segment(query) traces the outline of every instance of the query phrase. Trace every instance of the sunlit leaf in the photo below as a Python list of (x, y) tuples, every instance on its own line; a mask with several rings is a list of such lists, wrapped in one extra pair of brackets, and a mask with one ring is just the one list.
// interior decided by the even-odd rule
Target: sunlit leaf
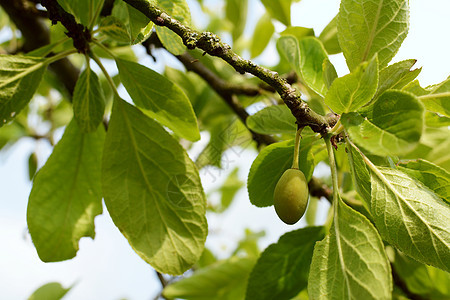
[(95, 238), (94, 217), (102, 213), (102, 195), (100, 182), (101, 172), (101, 159), (103, 143), (105, 134), (103, 127), (99, 127), (97, 131), (92, 133), (82, 133), (74, 120), (66, 128), (64, 135), (55, 147), (46, 163), (35, 176), (29, 199), (27, 211), (27, 218), (28, 228), (41, 261), (51, 262), (69, 259), (75, 256), (79, 248), (78, 242), (83, 236)]
[(115, 224), (139, 256), (160, 272), (171, 274), (181, 274), (192, 266), (202, 254), (207, 233), (205, 213), (206, 200), (197, 169), (180, 144), (157, 123), (129, 104), (120, 99), (115, 99), (105, 143), (103, 158), (102, 180), (105, 203)]
[(264, 50), (268, 44), (275, 30), (275, 28), (270, 18), (267, 14), (264, 14), (258, 21), (255, 28), (250, 49), (250, 53), (252, 58), (259, 56)]
[(105, 98), (98, 78), (95, 72), (93, 72), (90, 68), (86, 68), (82, 73), (77, 81), (74, 91), (73, 98), (73, 107), (74, 117), (78, 125), (82, 132), (94, 132), (102, 121), (105, 107)]
[(363, 115), (356, 113), (351, 113), (343, 114), (341, 120), (353, 141), (374, 154), (382, 156), (403, 154), (413, 149), (418, 143), (422, 134), (424, 110), (421, 104), (412, 94), (402, 92), (394, 90), (390, 90), (382, 94), (375, 102), (365, 109)]
[(192, 276), (184, 278), (169, 285), (164, 288), (163, 293), (164, 297), (169, 298), (180, 298), (190, 300), (206, 300), (210, 299), (221, 300), (244, 300), (248, 276), (255, 263), (256, 258), (246, 258), (232, 257), (226, 260), (219, 261), (199, 270), (195, 271)]
[(311, 265), (308, 283), (308, 294), (313, 299), (391, 299), (392, 282), (390, 265), (386, 256), (383, 243), (374, 226), (362, 215), (349, 207), (338, 197), (337, 202), (337, 213), (329, 234), (320, 242), (316, 243)]
[(340, 114), (355, 111), (365, 104), (369, 102), (375, 94), (378, 82), (378, 62), (376, 56), (369, 62), (363, 63), (349, 74), (334, 80), (324, 100), (327, 105), (336, 113)]
[(55, 282), (51, 282), (44, 285), (40, 287), (36, 290), (33, 293), (28, 299), (29, 300), (58, 300), (63, 298), (71, 288), (65, 288), (59, 283)]
[(291, 134), (295, 133), (297, 128), (296, 124), (296, 120), (289, 109), (286, 105), (272, 105), (274, 106), (269, 106), (248, 117), (246, 121), (248, 127), (254, 131), (263, 134), (271, 134), (282, 133)]
[(388, 168), (371, 166), (371, 173), (372, 199), (370, 209), (376, 226), (382, 237), (392, 245), (396, 247), (406, 254), (421, 262), (440, 268), (448, 272), (450, 268), (448, 263), (450, 259), (450, 224), (444, 220), (450, 220), (450, 206), (429, 189), (424, 188), (423, 184), (401, 171)]
[(342, 0), (337, 23), (339, 43), (345, 57), (350, 70), (355, 69), (361, 62), (369, 60), (376, 54), (378, 54), (379, 64), (380, 68), (385, 67), (396, 54), (407, 34), (409, 26), (409, 9), (408, 0), (377, 1), (367, 0)]
[(31, 99), (39, 85), (45, 70), (44, 58), (15, 55), (0, 55), (0, 127), (4, 125), (10, 120), (14, 118), (28, 103)]
[(116, 58), (116, 62), (122, 82), (136, 105), (145, 109), (148, 114), (172, 130), (178, 135), (189, 140), (197, 141), (200, 137), (197, 121), (190, 102), (182, 90), (172, 82), (165, 77), (154, 71), (144, 66), (137, 63)]

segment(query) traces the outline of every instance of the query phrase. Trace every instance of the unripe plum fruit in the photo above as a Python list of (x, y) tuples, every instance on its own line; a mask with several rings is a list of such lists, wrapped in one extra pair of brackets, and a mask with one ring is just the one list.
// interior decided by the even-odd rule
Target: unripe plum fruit
[(304, 214), (307, 206), (309, 194), (308, 185), (303, 172), (297, 169), (287, 169), (280, 178), (274, 190), (274, 206), (277, 214), (282, 221), (291, 225), (296, 223)]

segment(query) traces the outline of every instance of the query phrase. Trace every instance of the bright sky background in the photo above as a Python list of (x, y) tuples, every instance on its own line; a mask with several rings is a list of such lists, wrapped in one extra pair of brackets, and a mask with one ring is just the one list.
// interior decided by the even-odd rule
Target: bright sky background
[[(69, 261), (47, 264), (40, 261), (26, 231), (26, 205), (31, 185), (27, 177), (27, 157), (35, 148), (35, 144), (29, 140), (22, 140), (13, 147), (0, 153), (0, 242), (0, 287), (2, 299), (25, 299), (39, 286), (52, 281), (60, 282), (66, 287), (77, 284), (64, 299), (119, 299), (124, 298), (136, 300), (153, 298), (161, 288), (152, 268), (135, 254), (125, 239), (113, 225), (107, 212), (96, 218), (96, 240), (82, 239), (77, 257)], [(409, 2), (411, 7), (411, 25), (409, 34), (394, 61), (414, 58), (418, 60), (417, 67), (424, 67), (418, 79), (423, 86), (440, 82), (450, 74), (450, 39), (448, 39), (450, 0), (413, 1)], [(218, 219), (208, 214), (210, 235), (206, 245), (223, 257), (234, 249), (237, 240), (243, 236), (245, 227), (257, 231), (266, 230), (266, 235), (261, 244), (263, 248), (276, 241), (283, 233), (305, 226), (302, 222), (292, 226), (284, 225), (277, 217), (272, 207), (264, 209), (253, 207), (249, 202), (245, 187), (238, 194), (232, 207)], [(293, 25), (315, 28), (315, 33), (319, 33), (338, 12), (339, 0), (304, 0), (293, 6), (292, 19)], [(256, 156), (256, 151), (242, 151), (238, 149), (232, 149), (225, 152), (226, 160), (223, 170), (208, 168), (201, 171), (201, 177), (207, 192), (220, 185), (234, 167), (239, 166), (241, 179), (245, 182), (251, 163)], [(264, 9), (258, 0), (250, 0), (250, 21), (254, 23)], [(331, 58), (340, 75), (347, 74), (347, 70), (342, 55), (336, 55)], [(272, 45), (255, 61), (259, 63), (274, 61), (274, 46)], [(157, 69), (167, 62), (172, 63), (168, 55), (153, 65), (148, 57), (142, 61)], [(42, 163), (49, 154), (49, 147), (43, 143), (37, 145)], [(194, 20), (199, 17), (198, 5), (194, 0), (189, 1)], [(202, 137), (202, 144), (207, 143), (207, 136)], [(142, 53), (142, 48), (137, 47), (137, 53)], [(282, 26), (277, 26), (278, 32), (282, 30)], [(212, 0), (205, 3), (218, 3)]]

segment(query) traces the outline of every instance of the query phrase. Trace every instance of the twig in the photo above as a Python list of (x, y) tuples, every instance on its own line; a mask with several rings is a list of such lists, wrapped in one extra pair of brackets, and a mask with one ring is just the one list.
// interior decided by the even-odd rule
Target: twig
[(274, 88), (289, 108), (300, 126), (310, 126), (313, 131), (325, 134), (334, 124), (337, 120), (337, 116), (333, 114), (326, 116), (322, 116), (311, 110), (305, 102), (301, 100), (298, 92), (283, 78), (278, 73), (265, 68), (258, 65), (249, 60), (245, 60), (232, 51), (229, 45), (220, 41), (216, 35), (210, 32), (198, 32), (184, 25), (148, 1), (144, 0), (123, 0), (144, 14), (158, 26), (165, 26), (182, 38), (183, 42), (188, 49), (193, 49), (198, 48), (213, 56), (220, 57), (229, 64), (238, 72), (243, 74), (247, 72), (259, 78)]

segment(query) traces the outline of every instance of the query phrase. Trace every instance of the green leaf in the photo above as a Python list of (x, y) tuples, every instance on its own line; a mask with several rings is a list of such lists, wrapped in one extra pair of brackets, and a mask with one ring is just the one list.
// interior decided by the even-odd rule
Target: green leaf
[(31, 181), (36, 173), (37, 169), (38, 161), (37, 154), (34, 152), (32, 152), (29, 157), (28, 162), (28, 173), (30, 181)]
[(82, 73), (77, 81), (74, 91), (73, 98), (73, 107), (74, 117), (79, 127), (82, 132), (94, 132), (102, 121), (105, 107), (105, 98), (98, 78), (95, 72), (93, 72), (90, 68), (86, 68)]
[(193, 275), (170, 284), (163, 289), (163, 296), (167, 298), (181, 298), (189, 300), (244, 300), (247, 281), (247, 279), (255, 263), (255, 258), (246, 258), (232, 257), (226, 260), (219, 261), (204, 268), (195, 271)]
[(426, 109), (435, 112), (439, 113), (445, 116), (450, 117), (450, 78), (441, 83), (430, 87), (426, 88), (427, 93), (419, 96), (419, 100), (423, 103)]
[(148, 17), (147, 17), (142, 13), (133, 7), (127, 4), (128, 13), (129, 17), (129, 23), (131, 43), (132, 45), (140, 43), (144, 41), (149, 37), (152, 32), (153, 24)]
[(368, 150), (373, 154), (383, 156), (404, 154), (413, 149), (419, 143), (423, 128), (423, 119), (424, 111), (422, 106), (417, 99), (413, 95), (399, 91), (393, 90), (384, 92), (365, 112), (363, 116), (357, 113), (348, 113), (342, 115), (341, 120), (353, 141), (364, 148)]
[(334, 66), (330, 61), (329, 59), (325, 59), (323, 62), (322, 66), (323, 74), (323, 78), (326, 88), (329, 89), (334, 81), (334, 80), (338, 78), (338, 75)]
[(45, 58), (16, 55), (0, 55), (0, 127), (4, 125), (10, 120), (14, 118), (28, 103), (30, 101), (39, 85), (45, 70)]
[(317, 38), (313, 37), (306, 37), (299, 40), (298, 42), (300, 53), (300, 68), (301, 76), (309, 87), (317, 93), (322, 96), (326, 95), (327, 88), (326, 84), (324, 80), (323, 69), (323, 64), (324, 60), (329, 59), (326, 52), (321, 42)]
[(94, 18), (96, 12), (99, 12), (100, 6), (103, 5), (104, 0), (56, 0), (62, 7), (65, 11), (73, 15), (79, 23), (81, 23), (86, 26), (88, 26), (90, 21)]
[(337, 23), (339, 43), (351, 72), (355, 68), (362, 62), (368, 60), (378, 53), (379, 64), (380, 68), (385, 67), (392, 59), (400, 47), (407, 34), (409, 27), (409, 9), (408, 0), (373, 1), (369, 0), (342, 0), (338, 17), (338, 25)]
[(409, 60), (405, 60), (388, 66), (381, 70), (379, 74), (379, 83), (377, 91), (375, 98), (380, 95), (385, 91), (389, 89), (401, 89), (415, 79), (421, 71), (421, 68), (412, 70), (411, 69), (416, 62), (415, 58)]
[(376, 56), (371, 59), (371, 62), (365, 62), (349, 74), (334, 80), (324, 100), (327, 105), (336, 113), (340, 114), (355, 111), (365, 104), (369, 102), (375, 94), (378, 82), (378, 62)]
[(148, 114), (164, 125), (173, 130), (175, 134), (192, 141), (200, 140), (200, 136), (196, 118), (192, 106), (184, 93), (180, 88), (163, 76), (156, 72), (144, 66), (137, 63), (116, 58), (116, 62), (122, 82), (136, 105), (145, 109)]
[(399, 252), (397, 252), (393, 264), (394, 269), (403, 282), (405, 283), (408, 290), (417, 295), (423, 295), (427, 299), (445, 299), (450, 297), (450, 274), (442, 270), (421, 264), (414, 260)]
[(101, 176), (100, 166), (105, 133), (101, 126), (96, 132), (86, 134), (82, 133), (73, 119), (68, 125), (63, 136), (54, 149), (46, 163), (35, 176), (29, 199), (27, 211), (27, 218), (28, 228), (40, 259), (45, 262), (61, 261), (75, 257), (79, 247), (78, 242), (83, 236), (94, 238), (95, 234), (94, 227), (94, 217), (102, 213), (102, 195), (100, 182)]
[(258, 133), (263, 134), (275, 134), (280, 133), (291, 134), (295, 133), (296, 129), (297, 129), (295, 117), (292, 114), (289, 108), (285, 105), (273, 105), (264, 108), (253, 115), (249, 116), (246, 121), (248, 128)]
[(207, 225), (205, 215), (206, 200), (197, 169), (181, 145), (156, 122), (149, 118), (133, 106), (118, 98), (114, 102), (103, 154), (102, 181), (105, 204), (115, 224), (139, 256), (160, 272), (170, 274), (181, 274), (192, 266), (202, 254), (207, 233)]
[(362, 198), (364, 200), (366, 208), (370, 208), (371, 196), (370, 173), (366, 165), (360, 152), (350, 142), (346, 142), (346, 150), (348, 157), (353, 182), (356, 190)]
[(391, 299), (392, 285), (391, 270), (384, 249), (383, 243), (374, 226), (362, 215), (349, 207), (338, 197), (337, 202), (337, 214), (329, 233), (323, 241), (316, 243), (310, 269), (308, 285), (308, 294), (313, 299)]
[(297, 40), (299, 40), (305, 37), (310, 36), (314, 36), (314, 31), (312, 28), (308, 28), (297, 26), (288, 26), (285, 30), (280, 33), (281, 36), (287, 35), (291, 35), (297, 38)]
[(256, 299), (260, 300), (271, 299), (290, 299), (296, 295), (307, 286), (308, 275), (315, 243), (324, 238), (324, 232), (323, 227), (308, 227), (301, 229), (289, 232), (280, 237), (278, 242), (267, 247), (261, 255), (251, 273), (249, 278), (246, 295), (246, 299)]
[(57, 300), (62, 299), (65, 295), (71, 288), (65, 288), (59, 283), (55, 282), (51, 282), (44, 285), (40, 287), (36, 290), (33, 293), (28, 299), (29, 300)]
[(433, 191), (444, 200), (450, 204), (450, 173), (438, 166), (427, 161), (422, 159), (419, 159), (414, 161), (400, 162), (399, 169), (403, 172), (418, 180)]
[(227, 209), (229, 207), (233, 200), (236, 194), (241, 188), (244, 184), (239, 178), (238, 175), (239, 168), (235, 168), (228, 176), (224, 183), (223, 184), (220, 188), (221, 196), (221, 203), (219, 211), (223, 211)]
[(336, 54), (342, 52), (341, 48), (339, 44), (338, 35), (337, 22), (338, 16), (335, 16), (319, 35), (319, 39), (322, 43), (326, 51), (329, 55)]
[(432, 113), (434, 112), (427, 111), (425, 114), (425, 122), (426, 126), (431, 127), (446, 127), (450, 126), (450, 118), (448, 117), (442, 116), (437, 113)]
[(246, 228), (245, 231), (245, 236), (240, 240), (239, 241), (237, 246), (235, 250), (233, 251), (232, 256), (235, 256), (244, 255), (248, 257), (252, 257), (257, 258), (260, 256), (261, 252), (258, 246), (259, 239), (265, 236), (265, 231), (262, 231), (254, 232), (251, 230)]
[(119, 42), (125, 43), (129, 44), (131, 38), (126, 25), (123, 21), (118, 18), (114, 16), (108, 16), (104, 18), (103, 18), (100, 24), (99, 30), (110, 37), (111, 38)]
[(247, 16), (248, 0), (225, 0), (225, 8), (226, 18), (231, 22), (232, 26), (231, 34), (234, 42), (236, 42), (241, 35), (245, 27)]
[(290, 35), (282, 35), (277, 41), (276, 45), (279, 51), (284, 57), (288, 62), (291, 67), (297, 74), (297, 75), (301, 76), (300, 63), (300, 53), (298, 40), (294, 36)]
[(372, 200), (370, 209), (376, 226), (382, 238), (406, 254), (419, 261), (442, 269), (448, 272), (450, 268), (448, 263), (450, 259), (450, 224), (446, 220), (450, 220), (450, 206), (429, 189), (424, 188), (423, 184), (399, 170), (369, 165), (371, 169)]
[[(254, 161), (250, 169), (247, 183), (249, 198), (252, 204), (260, 207), (264, 207), (273, 205), (273, 193), (278, 180), (285, 171), (292, 166), (294, 142), (293, 140), (286, 141), (272, 144), (262, 150)], [(311, 151), (311, 146), (316, 139), (314, 136), (302, 137), (300, 145), (299, 158), (299, 168), (304, 174), (307, 180), (311, 178), (314, 167), (314, 158)]]
[[(191, 21), (191, 17), (189, 8), (186, 0), (157, 0), (157, 6), (163, 9), (167, 13), (185, 25), (190, 25)], [(185, 52), (186, 48), (183, 43), (182, 39), (176, 34), (167, 28), (166, 27), (156, 26), (156, 32), (161, 42), (168, 51), (175, 55), (179, 55)]]
[(271, 16), (287, 26), (291, 26), (291, 8), (292, 0), (261, 0), (267, 11)]
[(259, 56), (264, 50), (267, 46), (275, 30), (275, 28), (268, 14), (264, 14), (258, 21), (255, 27), (250, 48), (250, 53), (252, 58)]

